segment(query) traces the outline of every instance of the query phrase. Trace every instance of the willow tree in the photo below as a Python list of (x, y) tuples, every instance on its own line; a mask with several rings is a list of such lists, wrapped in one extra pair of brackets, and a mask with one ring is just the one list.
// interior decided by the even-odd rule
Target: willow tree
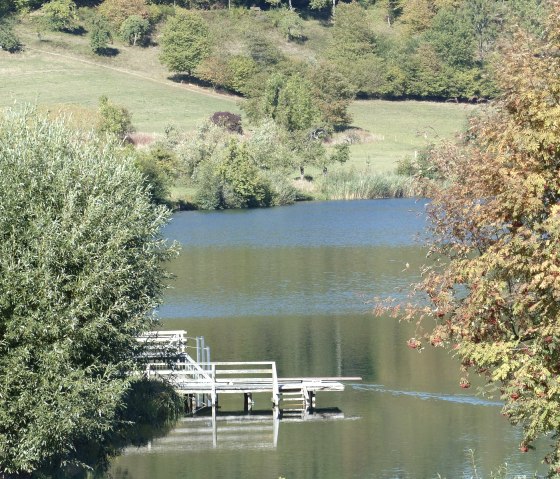
[(137, 335), (153, 326), (152, 312), (162, 292), (164, 273), (161, 263), (170, 257), (171, 250), (160, 236), (160, 229), (168, 220), (168, 211), (151, 203), (148, 188), (132, 160), (121, 156), (115, 146), (69, 130), (61, 123), (54, 123), (31, 112), (7, 112), (0, 120), (0, 477), (10, 477), (39, 471), (46, 473), (88, 468), (111, 451), (109, 440), (119, 426), (119, 411), (130, 382)]
[(497, 78), (502, 93), (500, 98), (472, 123), (461, 144), (449, 145), (435, 155), (434, 162), (448, 182), (434, 190), (428, 212), (431, 223), (431, 255), (434, 259), (416, 290), (427, 303), (408, 310), (409, 318), (417, 321), (422, 331), (409, 341), (409, 347), (420, 348), (426, 339), (434, 345), (451, 347), (461, 360), (464, 374), (460, 382), (463, 388), (469, 386), (468, 373), (472, 371), (483, 375), (504, 401), (503, 413), (511, 422), (522, 426), (524, 434), (520, 449), (526, 451), (537, 437), (553, 433), (557, 442), (546, 458), (552, 474), (560, 474), (560, 281), (560, 76), (560, 2), (551, 2), (552, 11), (544, 37), (538, 40), (527, 34), (519, 33), (498, 67)]

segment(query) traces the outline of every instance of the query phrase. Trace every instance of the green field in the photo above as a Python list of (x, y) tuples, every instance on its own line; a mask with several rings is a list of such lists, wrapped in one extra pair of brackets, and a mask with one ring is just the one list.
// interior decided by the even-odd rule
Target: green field
[(0, 72), (1, 84), (0, 107), (12, 106), (16, 103), (31, 103), (39, 105), (76, 104), (96, 109), (100, 95), (106, 95), (113, 101), (128, 108), (132, 114), (133, 123), (138, 131), (162, 133), (167, 125), (172, 124), (183, 129), (191, 129), (215, 112), (225, 110), (237, 112), (239, 109), (237, 99), (190, 86), (143, 76), (143, 72), (120, 71), (104, 65), (98, 65), (71, 57), (29, 50), (21, 54), (13, 55), (0, 52)]
[(473, 106), (450, 103), (437, 103), (410, 101), (395, 102), (377, 100), (355, 102), (350, 109), (353, 119), (353, 125), (368, 131), (372, 136), (371, 142), (351, 146), (352, 159), (351, 163), (360, 168), (367, 167), (380, 171), (393, 170), (396, 161), (406, 156), (413, 156), (415, 150), (422, 149), (430, 143), (439, 141), (444, 138), (450, 138), (464, 127), (469, 113), (473, 111)]
[[(0, 51), (0, 73), (1, 83), (0, 108), (20, 103), (32, 103), (40, 106), (77, 105), (95, 109), (100, 95), (107, 95), (111, 100), (128, 108), (132, 114), (133, 123), (139, 132), (162, 133), (168, 124), (188, 131), (217, 111), (240, 111), (238, 98), (217, 93), (191, 85), (175, 83), (167, 79), (166, 73), (157, 61), (157, 49), (126, 49), (114, 58), (97, 60), (95, 56), (87, 54), (73, 38), (72, 48), (68, 49), (64, 36), (45, 41), (26, 39), (28, 47), (25, 52), (13, 55)], [(351, 108), (354, 131), (366, 137), (363, 143), (352, 145), (350, 165), (380, 171), (392, 170), (398, 160), (440, 138), (450, 137), (462, 128), (472, 107), (463, 105), (408, 101), (407, 102), (374, 101), (356, 101)]]

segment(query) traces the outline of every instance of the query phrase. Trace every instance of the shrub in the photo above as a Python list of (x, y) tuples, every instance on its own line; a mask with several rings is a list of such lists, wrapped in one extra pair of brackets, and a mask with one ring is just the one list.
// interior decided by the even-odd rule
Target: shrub
[(167, 204), (169, 200), (170, 187), (177, 176), (177, 159), (174, 153), (160, 144), (157, 144), (147, 151), (139, 152), (136, 162), (137, 166), (143, 174), (146, 180), (152, 200), (158, 204)]
[(103, 54), (107, 50), (109, 42), (111, 41), (111, 35), (109, 26), (104, 18), (99, 16), (93, 19), (92, 24), (90, 28), (90, 47), (92, 51), (96, 54)]
[(41, 11), (43, 15), (42, 18), (47, 28), (57, 31), (69, 30), (73, 28), (78, 17), (77, 16), (76, 4), (71, 0), (53, 0), (42, 6)]
[(232, 139), (224, 150), (210, 160), (200, 164), (193, 176), (197, 188), (196, 201), (201, 209), (218, 209), (268, 206), (272, 205), (272, 194), (270, 188), (270, 184), (251, 159), (247, 146)]
[(230, 112), (215, 112), (210, 119), (211, 122), (220, 127), (224, 128), (228, 131), (234, 133), (242, 134), (243, 132), (241, 121), (241, 116)]
[(144, 42), (149, 32), (150, 26), (148, 20), (145, 19), (138, 15), (132, 15), (125, 20), (121, 25), (119, 32), (119, 35), (122, 40), (130, 45), (136, 46), (138, 42)]
[(104, 0), (98, 9), (99, 13), (105, 17), (111, 24), (118, 31), (125, 20), (132, 16), (138, 16), (144, 19), (149, 18), (149, 11), (147, 3), (145, 0)]
[(271, 196), (271, 206), (282, 206), (292, 204), (299, 199), (300, 194), (293, 184), (282, 171), (276, 171), (272, 172), (266, 172), (265, 176), (270, 186)]
[(19, 39), (15, 33), (14, 33), (12, 25), (7, 23), (0, 23), (0, 49), (12, 53), (22, 50), (22, 45)]
[(257, 65), (251, 58), (244, 55), (231, 55), (223, 52), (219, 52), (211, 55), (202, 60), (200, 64), (196, 67), (195, 74), (199, 79), (206, 81), (216, 87), (221, 87), (237, 93), (244, 94), (247, 92), (249, 82), (258, 69)]
[(125, 108), (114, 104), (105, 96), (101, 96), (99, 102), (100, 123), (97, 127), (98, 132), (113, 135), (121, 140), (125, 140), (128, 134), (134, 131), (134, 129), (132, 125), (130, 112)]

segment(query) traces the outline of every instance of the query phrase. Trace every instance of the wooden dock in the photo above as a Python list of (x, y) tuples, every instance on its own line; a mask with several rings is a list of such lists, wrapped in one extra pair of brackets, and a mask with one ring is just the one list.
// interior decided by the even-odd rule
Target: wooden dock
[(272, 361), (244, 362), (210, 362), (210, 349), (205, 344), (203, 338), (188, 338), (184, 330), (149, 332), (138, 339), (145, 344), (142, 355), (145, 361), (145, 369), (147, 377), (159, 377), (172, 384), (178, 393), (185, 396), (187, 411), (193, 413), (204, 407), (218, 407), (220, 394), (243, 394), (245, 411), (250, 411), (253, 404), (253, 393), (271, 393), (271, 407), (297, 411), (313, 409), (315, 405), (315, 396), (319, 392), (343, 391), (345, 381), (361, 381), (360, 377), (307, 377), (279, 378), (277, 374), (276, 363)]

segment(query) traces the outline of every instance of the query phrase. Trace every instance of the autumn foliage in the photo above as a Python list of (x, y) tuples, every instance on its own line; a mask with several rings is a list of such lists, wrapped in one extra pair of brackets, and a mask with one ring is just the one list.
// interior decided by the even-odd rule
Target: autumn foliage
[[(560, 432), (560, 75), (560, 2), (554, 1), (544, 37), (537, 39), (519, 32), (510, 47), (504, 49), (504, 56), (497, 69), (497, 80), (502, 93), (500, 98), (475, 119), (459, 142), (442, 147), (434, 156), (435, 166), (449, 182), (434, 189), (428, 211), (431, 226), (430, 255), (434, 262), (424, 271), (422, 282), (414, 289), (424, 303), (407, 309), (407, 318), (417, 322), (427, 343), (451, 348), (461, 360), (464, 371), (461, 385), (466, 388), (468, 371), (473, 371), (487, 377), (489, 389), (496, 388), (504, 402), (503, 413), (514, 424), (522, 424), (524, 433), (521, 449), (525, 451), (538, 436)], [(560, 441), (546, 459), (553, 474), (560, 473)]]

